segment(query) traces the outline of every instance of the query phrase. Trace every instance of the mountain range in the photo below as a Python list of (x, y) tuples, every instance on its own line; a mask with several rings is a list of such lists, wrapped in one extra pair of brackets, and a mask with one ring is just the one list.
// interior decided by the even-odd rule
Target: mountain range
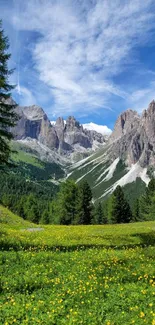
[(106, 143), (107, 137), (102, 134), (97, 132), (94, 130), (89, 130), (83, 127), (73, 116), (69, 116), (65, 122), (61, 116), (56, 120), (55, 124), (51, 123), (47, 116), (41, 107), (34, 105), (25, 107), (17, 106), (17, 112), (20, 118), (16, 126), (13, 130), (14, 138), (18, 142), (26, 144), (32, 147), (37, 150), (40, 155), (41, 160), (47, 152), (52, 154), (48, 155), (50, 160), (52, 160), (59, 156), (59, 160), (63, 162), (74, 162), (82, 158), (87, 156), (94, 151)]
[(95, 131), (85, 129), (75, 118), (71, 116), (64, 122), (63, 118), (59, 117), (53, 126), (42, 108), (34, 105), (27, 107), (17, 107), (17, 112), (21, 116), (16, 126), (13, 130), (16, 144), (20, 144), (20, 149), (26, 147), (33, 151), (34, 156), (43, 161), (53, 162), (61, 166), (64, 171), (65, 178), (73, 178), (77, 183), (84, 179), (88, 180), (92, 188), (94, 201), (103, 200), (119, 185), (123, 186), (125, 191), (127, 191), (129, 196), (135, 196), (144, 190), (150, 179), (154, 175), (155, 163), (155, 101), (152, 101), (147, 109), (143, 111), (141, 117), (137, 112), (130, 109), (122, 113), (118, 118), (115, 124), (114, 129), (109, 137)]

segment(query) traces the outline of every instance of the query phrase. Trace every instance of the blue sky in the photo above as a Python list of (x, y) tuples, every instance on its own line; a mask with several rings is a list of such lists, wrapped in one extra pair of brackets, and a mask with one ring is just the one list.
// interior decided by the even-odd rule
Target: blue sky
[(10, 81), (17, 85), (13, 96), (19, 104), (24, 105), (36, 104), (42, 106), (51, 120), (61, 115), (65, 118), (69, 115), (74, 115), (81, 123), (94, 122), (98, 124), (104, 124), (111, 128), (119, 114), (126, 109), (131, 108), (141, 112), (155, 96), (155, 2), (151, 0), (142, 1), (138, 0), (62, 0), (32, 0), (28, 1), (16, 0), (0, 0), (0, 17), (3, 21), (3, 26), (10, 41), (10, 51), (12, 55), (9, 66), (16, 69)]

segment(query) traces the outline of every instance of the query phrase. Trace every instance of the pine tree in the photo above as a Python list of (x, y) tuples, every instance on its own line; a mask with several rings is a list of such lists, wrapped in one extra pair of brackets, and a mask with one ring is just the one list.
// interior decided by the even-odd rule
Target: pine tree
[(24, 206), (24, 213), (26, 217), (26, 219), (35, 223), (38, 223), (40, 218), (39, 212), (37, 204), (37, 199), (33, 193), (29, 194), (26, 198), (26, 200)]
[(91, 224), (92, 216), (92, 192), (90, 187), (87, 181), (83, 181), (79, 186), (78, 200), (77, 209), (77, 223), (80, 224), (84, 224), (86, 225)]
[(140, 197), (139, 202), (139, 210), (140, 220), (154, 220), (155, 204), (155, 179), (151, 179), (149, 183), (147, 188), (146, 189), (144, 194)]
[(58, 223), (66, 225), (68, 225), (72, 223), (74, 223), (77, 211), (77, 202), (78, 188), (74, 181), (72, 180), (67, 180), (66, 182), (62, 183), (60, 187), (60, 191), (58, 193), (56, 198), (55, 203), (53, 206), (54, 210), (54, 217), (57, 222)]
[(146, 191), (147, 195), (151, 195), (150, 196), (153, 194), (154, 196), (155, 190), (155, 179), (153, 179), (155, 178), (151, 179), (149, 183), (147, 189), (146, 187)]
[(49, 213), (48, 209), (45, 209), (42, 214), (41, 219), (38, 221), (42, 224), (49, 224)]
[(107, 224), (110, 223), (109, 208), (110, 203), (109, 203), (111, 199), (110, 197), (108, 198), (104, 201), (103, 202), (103, 224)]
[(99, 202), (95, 209), (95, 215), (97, 224), (102, 224), (103, 222), (103, 211), (102, 207), (101, 202)]
[(117, 187), (113, 193), (110, 202), (110, 214), (111, 222), (114, 223), (129, 223), (132, 219), (132, 215), (129, 204), (128, 203), (125, 199), (124, 196), (124, 194), (121, 187), (119, 186), (117, 186)]
[(15, 112), (16, 104), (11, 100), (10, 95), (11, 97), (10, 91), (15, 87), (11, 85), (10, 85), (8, 80), (10, 75), (13, 71), (8, 69), (8, 61), (10, 58), (10, 54), (7, 53), (9, 46), (8, 38), (4, 36), (4, 32), (2, 28), (2, 23), (0, 20), (0, 165), (3, 165), (8, 164), (10, 156), (11, 150), (9, 145), (9, 141), (13, 138), (13, 136), (9, 129), (14, 126), (17, 120), (17, 115)]
[(139, 199), (137, 199), (134, 201), (133, 210), (133, 221), (139, 221), (140, 219), (139, 203)]

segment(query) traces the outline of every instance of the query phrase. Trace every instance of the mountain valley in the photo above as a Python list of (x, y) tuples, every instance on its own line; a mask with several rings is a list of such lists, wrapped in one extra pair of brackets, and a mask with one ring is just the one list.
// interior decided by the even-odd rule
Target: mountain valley
[(130, 110), (123, 112), (118, 118), (115, 124), (114, 129), (110, 136), (105, 135), (85, 129), (74, 117), (70, 117), (64, 122), (63, 118), (59, 117), (54, 125), (52, 125), (43, 110), (39, 106), (23, 107), (17, 107), (17, 112), (21, 117), (13, 131), (15, 137), (11, 147), (18, 152), (12, 154), (13, 160), (17, 163), (17, 167), (13, 172), (18, 173), (34, 181), (39, 180), (50, 181), (57, 186), (63, 179), (72, 178), (78, 183), (83, 180), (87, 180), (92, 188), (94, 202), (101, 201), (108, 197), (115, 189), (118, 185), (122, 186), (126, 195), (131, 202), (142, 193), (154, 174), (155, 160), (155, 101), (152, 101), (147, 109), (139, 116), (137, 112)]

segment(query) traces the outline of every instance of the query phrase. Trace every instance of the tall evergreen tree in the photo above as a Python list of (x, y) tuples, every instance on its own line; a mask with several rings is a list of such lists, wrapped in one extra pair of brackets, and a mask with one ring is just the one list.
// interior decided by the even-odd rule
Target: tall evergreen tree
[(98, 224), (102, 224), (103, 222), (103, 211), (102, 206), (100, 201), (95, 208), (95, 215), (96, 223)]
[(125, 199), (124, 196), (124, 194), (121, 187), (119, 186), (117, 186), (111, 197), (110, 204), (110, 214), (111, 222), (114, 223), (129, 223), (132, 219), (132, 215), (129, 204), (128, 203)]
[(92, 216), (92, 192), (90, 187), (87, 181), (85, 181), (80, 184), (79, 185), (77, 211), (77, 223), (80, 224), (84, 224), (86, 225), (91, 224)]
[(24, 213), (27, 217), (26, 219), (35, 223), (38, 223), (40, 218), (40, 215), (39, 210), (37, 204), (37, 199), (33, 193), (32, 193), (26, 197), (26, 201), (24, 205)]
[(152, 178), (149, 183), (147, 188), (146, 189), (146, 193), (151, 196), (152, 195), (154, 195), (155, 193), (155, 179), (153, 178)]
[(155, 206), (155, 179), (151, 179), (149, 183), (147, 188), (146, 189), (144, 194), (140, 197), (139, 202), (139, 210), (140, 220), (154, 220)]
[(9, 159), (11, 151), (10, 149), (9, 142), (13, 137), (12, 133), (9, 130), (9, 128), (13, 127), (15, 124), (17, 120), (17, 116), (15, 112), (16, 105), (15, 104), (10, 97), (11, 96), (10, 91), (14, 88), (13, 86), (9, 84), (9, 77), (12, 72), (13, 71), (8, 69), (8, 61), (10, 58), (10, 54), (6, 51), (8, 51), (9, 45), (8, 39), (4, 34), (4, 32), (2, 28), (2, 23), (0, 20), (0, 165), (3, 165), (8, 164)]
[(139, 203), (139, 199), (136, 199), (133, 206), (133, 221), (139, 221), (140, 219)]
[(53, 204), (55, 220), (57, 220), (57, 223), (69, 225), (69, 224), (74, 223), (77, 211), (77, 205), (76, 207), (77, 202), (78, 188), (74, 181), (72, 180), (67, 180), (67, 181), (61, 184), (60, 190), (57, 195), (55, 202), (55, 204)]

